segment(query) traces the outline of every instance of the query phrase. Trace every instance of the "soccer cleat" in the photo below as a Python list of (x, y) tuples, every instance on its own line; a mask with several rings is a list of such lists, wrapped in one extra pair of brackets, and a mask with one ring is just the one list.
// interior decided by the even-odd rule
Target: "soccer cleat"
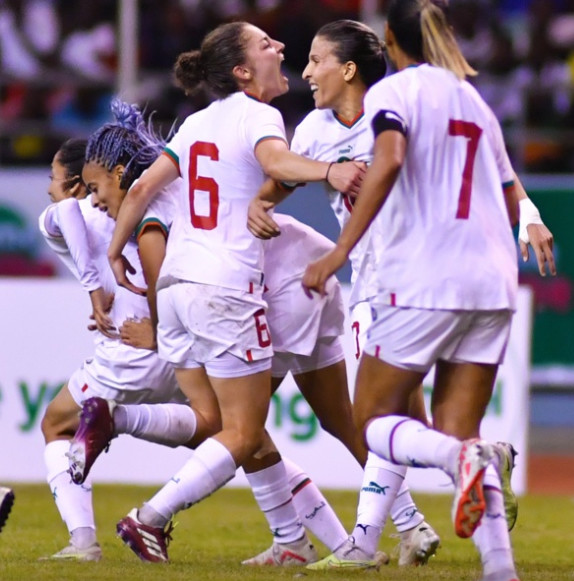
[(513, 529), (516, 523), (518, 510), (518, 500), (511, 486), (511, 478), (513, 470), (515, 466), (515, 458), (518, 454), (511, 443), (497, 442), (493, 447), (495, 453), (498, 458), (497, 468), (501, 482), (502, 491), (508, 531)]
[(13, 490), (7, 487), (0, 487), (0, 532), (5, 524), (11, 511), (12, 507), (14, 503), (15, 497)]
[(269, 548), (258, 555), (252, 558), (242, 561), (242, 565), (257, 566), (274, 566), (283, 567), (308, 565), (317, 561), (318, 557), (316, 550), (305, 534), (302, 539), (289, 543), (284, 544), (274, 543)]
[(424, 521), (417, 526), (409, 530), (399, 534), (400, 539), (399, 550), (399, 558), (398, 562), (399, 566), (420, 565), (426, 565), (431, 556), (435, 554), (440, 544), (440, 537), (429, 524)]
[(104, 450), (108, 451), (110, 443), (114, 436), (113, 411), (116, 402), (97, 397), (93, 397), (84, 401), (80, 415), (80, 423), (77, 431), (70, 443), (70, 448), (66, 455), (69, 459), (69, 472), (74, 483), (81, 484), (85, 481), (95, 461)]
[(41, 558), (40, 561), (74, 561), (78, 562), (99, 561), (102, 557), (102, 551), (100, 546), (97, 542), (82, 550), (71, 543), (60, 551), (50, 556)]
[(459, 455), (457, 472), (455, 478), (455, 491), (452, 512), (453, 521), (456, 534), (462, 538), (470, 538), (480, 523), (486, 507), (483, 488), (484, 473), (494, 454), (492, 446), (485, 441), (478, 439), (463, 440)]
[(130, 513), (117, 524), (117, 532), (122, 540), (142, 561), (153, 562), (168, 562), (167, 546), (172, 539), (171, 534), (173, 527), (171, 521), (165, 528), (146, 525), (140, 522), (137, 516), (138, 512), (135, 507)]
[(355, 545), (353, 537), (349, 537), (340, 548), (328, 556), (312, 564), (306, 566), (307, 569), (314, 570), (349, 569), (378, 570), (381, 565), (388, 564), (389, 558), (387, 554), (381, 551), (376, 552), (375, 556), (371, 559), (362, 549)]

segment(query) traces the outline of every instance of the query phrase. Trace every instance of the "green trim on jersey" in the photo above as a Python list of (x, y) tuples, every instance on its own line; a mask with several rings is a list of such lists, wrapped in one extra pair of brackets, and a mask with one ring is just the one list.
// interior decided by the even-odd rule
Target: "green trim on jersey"
[(157, 218), (152, 217), (144, 220), (139, 224), (135, 231), (136, 239), (139, 239), (140, 237), (148, 227), (156, 226), (160, 228), (160, 229), (167, 240), (169, 229), (162, 221)]
[(511, 181), (505, 182), (502, 185), (503, 189), (506, 189), (515, 185), (515, 181), (513, 180), (509, 180)]
[(287, 143), (285, 139), (281, 137), (274, 135), (268, 135), (270, 136), (266, 136), (259, 138), (255, 144), (254, 150), (256, 148), (258, 144), (266, 140), (275, 139), (283, 141), (286, 143)]
[(179, 157), (174, 151), (167, 147), (165, 147), (163, 151), (163, 153), (169, 157), (177, 166), (179, 168), (180, 166), (179, 161)]

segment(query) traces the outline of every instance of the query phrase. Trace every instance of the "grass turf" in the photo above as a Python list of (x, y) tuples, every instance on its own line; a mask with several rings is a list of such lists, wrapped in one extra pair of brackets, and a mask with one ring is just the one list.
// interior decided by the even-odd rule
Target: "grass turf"
[[(170, 549), (170, 564), (164, 565), (143, 563), (115, 536), (115, 525), (133, 506), (138, 506), (153, 494), (155, 488), (118, 485), (95, 485), (94, 496), (99, 540), (105, 556), (99, 563), (66, 563), (37, 560), (63, 548), (68, 542), (67, 530), (59, 517), (47, 486), (15, 484), (16, 502), (7, 524), (0, 536), (0, 577), (2, 581), (26, 579), (53, 581), (97, 581), (101, 580), (142, 581), (161, 579), (165, 581), (229, 581), (282, 579), (341, 580), (363, 577), (388, 581), (434, 580), (441, 581), (469, 581), (481, 578), (479, 560), (472, 542), (459, 539), (454, 535), (450, 521), (450, 496), (415, 495), (419, 507), (442, 538), (442, 547), (427, 567), (398, 569), (395, 558), (378, 572), (337, 571), (315, 572), (299, 569), (245, 568), (239, 562), (266, 548), (271, 541), (264, 519), (257, 509), (249, 490), (225, 489), (175, 518), (178, 522)], [(572, 517), (574, 513), (574, 497), (530, 496), (520, 499), (519, 520), (511, 536), (521, 581), (549, 581), (574, 580), (574, 552), (572, 548)], [(356, 493), (327, 490), (326, 495), (348, 529), (353, 526), (356, 504)], [(389, 536), (395, 531), (389, 523), (384, 533), (380, 548), (391, 553), (398, 540)], [(317, 545), (321, 556), (329, 553), (323, 546)]]

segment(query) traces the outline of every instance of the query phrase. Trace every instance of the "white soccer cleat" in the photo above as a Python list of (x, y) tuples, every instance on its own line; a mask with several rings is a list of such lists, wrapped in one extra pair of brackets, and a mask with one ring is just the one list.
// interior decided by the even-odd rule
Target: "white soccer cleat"
[(456, 534), (462, 538), (470, 538), (480, 523), (486, 507), (483, 488), (484, 473), (494, 454), (492, 446), (484, 440), (477, 439), (463, 440), (459, 455), (457, 471), (455, 477), (455, 492), (452, 510), (452, 517)]
[(41, 561), (73, 561), (78, 562), (99, 561), (102, 557), (102, 551), (99, 544), (95, 543), (86, 548), (82, 549), (78, 548), (71, 543), (60, 551), (50, 556), (40, 558)]
[(316, 550), (305, 535), (302, 539), (286, 544), (281, 544), (274, 542), (269, 548), (258, 555), (252, 558), (242, 561), (242, 565), (257, 566), (275, 566), (279, 567), (300, 566), (308, 565), (317, 561), (318, 557)]
[(497, 442), (494, 446), (494, 452), (498, 458), (497, 469), (500, 478), (505, 510), (508, 531), (512, 530), (516, 523), (518, 511), (518, 501), (511, 485), (511, 479), (515, 464), (515, 458), (518, 454), (512, 444), (504, 442)]
[(415, 527), (399, 534), (400, 539), (399, 550), (399, 558), (398, 562), (399, 566), (413, 566), (426, 565), (431, 556), (434, 556), (440, 544), (440, 537), (429, 524), (424, 521)]

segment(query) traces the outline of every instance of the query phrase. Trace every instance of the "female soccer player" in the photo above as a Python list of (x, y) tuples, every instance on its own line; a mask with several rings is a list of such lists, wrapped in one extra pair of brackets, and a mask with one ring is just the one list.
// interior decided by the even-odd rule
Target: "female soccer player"
[[(386, 75), (386, 65), (382, 43), (372, 29), (361, 23), (350, 20), (339, 20), (323, 26), (316, 34), (310, 50), (309, 62), (302, 75), (312, 89), (316, 108), (297, 126), (291, 145), (292, 151), (320, 161), (336, 162), (351, 159), (369, 162), (372, 157), (373, 137), (363, 112), (363, 98), (368, 88)], [(358, 508), (357, 521), (349, 539), (325, 564), (331, 567), (369, 566), (375, 553), (387, 515), (391, 515), (401, 537), (399, 565), (424, 564), (435, 552), (441, 540), (417, 509), (404, 480), (406, 470), (370, 453), (365, 469)], [(360, 357), (371, 318), (369, 301), (375, 291), (370, 281), (374, 267), (370, 238), (367, 234), (350, 255), (353, 286), (350, 301), (351, 324), (356, 340), (356, 358)], [(354, 202), (353, 198), (329, 187), (327, 194), (333, 210), (342, 229), (350, 217)], [(253, 234), (265, 236), (266, 217), (250, 212), (250, 225)], [(426, 423), (422, 387), (412, 399), (412, 413)], [(263, 190), (257, 199), (278, 201), (286, 195), (286, 191), (277, 190), (272, 181), (266, 184), (270, 191)], [(323, 397), (330, 398), (325, 391)]]
[[(46, 443), (44, 456), (48, 474), (48, 481), (58, 509), (70, 533), (70, 545), (49, 558), (57, 560), (91, 561), (101, 559), (102, 553), (96, 538), (90, 479), (79, 486), (73, 483), (68, 470), (68, 456), (71, 452), (70, 443), (79, 426), (79, 414), (84, 400), (97, 396), (120, 403), (186, 401), (177, 386), (171, 366), (151, 351), (136, 349), (121, 343), (117, 330), (127, 318), (150, 316), (146, 300), (117, 286), (109, 267), (106, 254), (113, 228), (113, 221), (95, 208), (81, 178), (86, 146), (84, 140), (70, 140), (62, 145), (53, 160), (49, 194), (54, 203), (40, 215), (39, 226), (47, 242), (75, 275), (90, 295), (98, 329), (94, 334), (95, 352), (73, 375), (48, 406), (42, 421), (42, 429)], [(193, 441), (194, 436), (202, 433), (201, 423), (191, 424), (186, 406), (175, 405), (168, 412), (169, 403), (163, 408), (170, 417), (184, 412), (186, 420), (176, 440)], [(130, 260), (136, 266), (138, 281), (144, 282), (134, 242), (126, 249)], [(170, 444), (167, 434), (149, 429), (146, 439), (166, 444)], [(108, 297), (113, 296), (111, 307)]]
[[(482, 557), (485, 581), (513, 581), (517, 578), (504, 513), (500, 479), (492, 463), (493, 447), (477, 437), (508, 339), (517, 290), (516, 252), (511, 227), (519, 218), (514, 174), (505, 150), (500, 128), (490, 109), (464, 78), (474, 72), (462, 57), (444, 14), (445, 4), (436, 0), (391, 0), (385, 32), (389, 57), (400, 72), (376, 84), (365, 97), (365, 112), (375, 137), (374, 156), (352, 215), (338, 240), (336, 249), (308, 268), (303, 281), (307, 288), (324, 293), (324, 281), (338, 269), (371, 223), (377, 234), (377, 298), (372, 303), (375, 313), (357, 376), (355, 414), (370, 450), (396, 464), (439, 467), (455, 480), (453, 517), (456, 533), (462, 537), (472, 537)], [(409, 398), (433, 364), (437, 366), (432, 401), (433, 429), (409, 416)]]
[[(281, 115), (267, 103), (287, 90), (287, 79), (280, 73), (284, 46), (250, 24), (239, 22), (219, 26), (204, 39), (200, 51), (179, 55), (175, 73), (184, 90), (191, 91), (203, 82), (218, 97), (209, 107), (188, 117), (162, 155), (126, 196), (120, 211), (108, 257), (120, 284), (128, 285), (120, 252), (156, 193), (181, 175), (185, 183), (177, 197), (178, 210), (169, 237), (166, 255), (158, 282), (158, 347), (160, 355), (174, 364), (179, 385), (192, 402), (216, 398), (221, 412), (223, 430), (201, 444), (180, 471), (141, 510), (134, 510), (117, 525), (120, 536), (143, 560), (167, 560), (165, 527), (175, 513), (194, 504), (224, 485), (262, 444), (270, 394), (271, 341), (266, 321), (263, 291), (262, 244), (246, 230), (247, 205), (267, 174), (289, 181), (320, 181), (326, 178), (329, 164), (305, 159), (288, 151)], [(357, 191), (363, 171), (362, 164), (351, 163), (328, 173), (332, 184), (343, 191)], [(300, 541), (300, 531), (295, 523), (285, 533), (287, 541)], [(150, 553), (149, 538), (155, 540)]]

